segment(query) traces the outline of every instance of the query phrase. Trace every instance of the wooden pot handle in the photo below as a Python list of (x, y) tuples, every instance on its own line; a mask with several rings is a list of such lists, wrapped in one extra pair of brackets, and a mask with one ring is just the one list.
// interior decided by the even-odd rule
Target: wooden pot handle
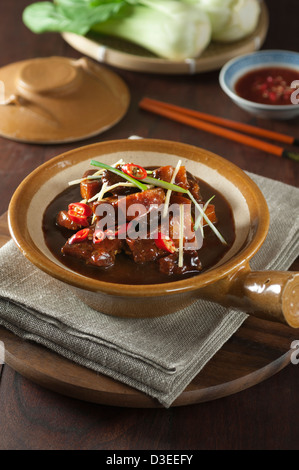
[(227, 307), (232, 307), (237, 308), (251, 315), (269, 320), (287, 324), (294, 328), (299, 328), (299, 272), (283, 271), (251, 271), (247, 269), (243, 269), (236, 274), (223, 280), (219, 281), (207, 289), (203, 289), (204, 293), (204, 298), (215, 301)]
[(248, 312), (267, 319), (287, 323), (290, 327), (299, 328), (299, 273), (291, 272), (267, 271), (254, 271), (248, 273), (243, 280), (241, 293), (245, 302), (248, 306)]

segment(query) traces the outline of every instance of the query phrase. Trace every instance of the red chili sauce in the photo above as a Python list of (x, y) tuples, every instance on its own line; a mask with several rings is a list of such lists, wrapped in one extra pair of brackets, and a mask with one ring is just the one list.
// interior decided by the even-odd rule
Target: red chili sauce
[(235, 90), (238, 95), (244, 99), (258, 103), (272, 105), (291, 105), (291, 96), (295, 89), (291, 87), (292, 82), (299, 79), (299, 71), (287, 68), (270, 67), (268, 68), (261, 68), (247, 73), (238, 80), (235, 86)]

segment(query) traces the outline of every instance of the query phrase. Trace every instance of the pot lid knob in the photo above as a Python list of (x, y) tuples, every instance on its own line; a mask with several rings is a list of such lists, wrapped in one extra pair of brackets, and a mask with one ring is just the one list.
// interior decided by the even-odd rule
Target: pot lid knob
[(43, 58), (35, 59), (26, 63), (20, 70), (18, 81), (18, 86), (27, 91), (32, 93), (43, 94), (55, 92), (68, 91), (69, 88), (73, 88), (73, 85), (78, 75), (78, 68), (73, 66), (71, 62), (59, 57), (53, 57), (49, 58)]

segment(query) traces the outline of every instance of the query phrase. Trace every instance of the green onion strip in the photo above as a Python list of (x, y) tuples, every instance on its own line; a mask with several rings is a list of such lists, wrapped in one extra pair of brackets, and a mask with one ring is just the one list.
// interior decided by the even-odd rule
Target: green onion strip
[[(197, 231), (199, 227), (202, 227), (203, 218), (201, 214), (197, 219), (194, 225), (194, 230)], [(203, 208), (203, 212), (205, 213), (210, 202), (214, 199), (215, 195), (213, 195), (205, 204)]]
[[(191, 191), (187, 191), (188, 194), (191, 200), (193, 201), (200, 213), (200, 221), (201, 221), (203, 217), (207, 223), (213, 231), (215, 234), (224, 245), (227, 245), (227, 243), (216, 227), (214, 225), (207, 216), (201, 206), (196, 200), (190, 192)], [(196, 220), (194, 228), (197, 226), (197, 222)]]
[(142, 191), (147, 189), (147, 186), (143, 184), (139, 181), (124, 173), (122, 171), (115, 168), (109, 165), (93, 160), (91, 160), (90, 164), (110, 171), (113, 173), (118, 175), (122, 177), (131, 183), (132, 183), (137, 187), (142, 190)]
[(142, 181), (146, 183), (154, 185), (160, 187), (164, 189), (176, 191), (176, 192), (187, 193), (187, 192), (188, 191), (183, 188), (174, 184), (166, 182), (165, 181), (150, 177), (147, 177), (142, 180)]

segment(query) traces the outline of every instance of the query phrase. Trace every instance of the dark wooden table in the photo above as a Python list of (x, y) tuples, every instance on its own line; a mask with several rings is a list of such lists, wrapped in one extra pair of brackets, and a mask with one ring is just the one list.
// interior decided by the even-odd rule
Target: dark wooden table
[[(27, 380), (6, 365), (0, 366), (0, 450), (54, 449), (111, 450), (157, 450), (264, 449), (299, 449), (299, 381), (298, 366), (291, 364), (270, 379), (235, 395), (202, 404), (168, 409), (129, 409), (90, 404), (51, 392)], [(0, 138), (0, 215), (6, 211), (12, 194), (23, 178), (43, 162), (60, 153), (76, 146), (111, 139), (126, 138), (131, 134), (178, 141), (200, 146), (223, 156), (243, 169), (293, 185), (298, 186), (298, 164), (292, 161), (281, 160), (253, 149), (245, 147), (138, 110), (138, 102), (145, 95), (185, 106), (196, 107), (203, 111), (297, 136), (299, 119), (289, 122), (270, 122), (253, 118), (233, 105), (220, 89), (218, 83), (218, 71), (192, 76), (164, 76), (136, 73), (114, 69), (126, 82), (131, 92), (131, 104), (127, 115), (119, 124), (102, 135), (77, 144), (54, 146), (26, 145)], [(22, 23), (21, 15), (24, 7), (31, 2), (27, 0), (1, 0), (0, 66), (23, 59), (53, 55), (59, 55), (77, 58), (81, 55), (67, 45), (57, 34), (33, 35)], [(281, 0), (267, 0), (270, 16), (270, 29), (263, 48), (296, 50), (298, 45), (297, 0), (288, 0), (282, 4)], [(298, 261), (295, 267), (298, 271)]]

